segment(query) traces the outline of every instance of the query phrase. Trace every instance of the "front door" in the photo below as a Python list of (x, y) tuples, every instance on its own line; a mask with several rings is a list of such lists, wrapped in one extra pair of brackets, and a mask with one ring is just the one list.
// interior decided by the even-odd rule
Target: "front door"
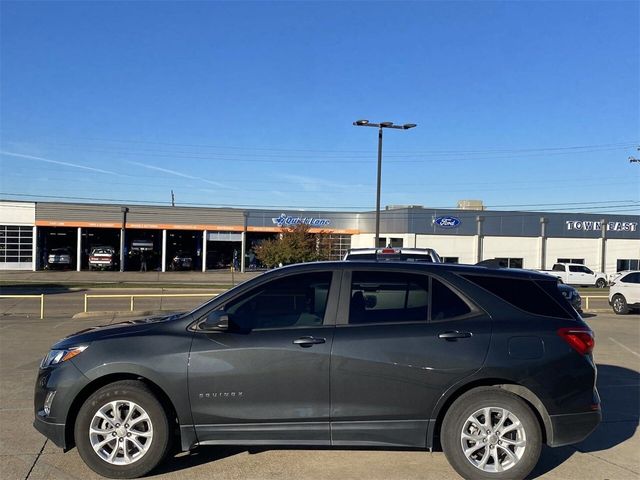
[(278, 444), (296, 443), (329, 444), (329, 375), (330, 353), (333, 337), (337, 296), (332, 293), (332, 271), (287, 275), (262, 284), (226, 302), (223, 308), (229, 317), (230, 329), (224, 332), (199, 332), (194, 335), (189, 364), (189, 392), (196, 432), (199, 443)]
[(344, 281), (342, 297), (349, 302), (349, 308), (341, 308), (334, 338), (331, 367), (331, 410), (332, 444), (337, 445), (360, 444), (425, 447), (431, 412), (439, 397), (456, 382), (481, 368), (490, 342), (491, 330), (490, 318), (440, 280), (422, 274), (371, 270), (355, 271)]

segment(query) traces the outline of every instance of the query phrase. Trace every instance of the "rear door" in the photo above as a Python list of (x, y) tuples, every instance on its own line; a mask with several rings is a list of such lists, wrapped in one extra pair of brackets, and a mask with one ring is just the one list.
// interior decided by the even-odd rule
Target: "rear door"
[(369, 269), (346, 271), (342, 283), (340, 305), (331, 358), (331, 425), (332, 445), (360, 444), (410, 446), (425, 446), (431, 412), (438, 398), (453, 384), (481, 368), (487, 352), (491, 335), (491, 322), (488, 316), (463, 297), (444, 280), (413, 272)]
[(584, 266), (580, 265), (569, 265), (569, 282), (567, 283), (578, 285), (591, 285), (595, 284), (595, 275), (591, 270)]

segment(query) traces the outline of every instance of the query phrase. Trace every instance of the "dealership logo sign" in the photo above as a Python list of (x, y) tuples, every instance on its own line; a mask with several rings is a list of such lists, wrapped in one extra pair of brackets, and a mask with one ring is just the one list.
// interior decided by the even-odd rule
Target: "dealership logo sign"
[(304, 217), (285, 215), (287, 214), (283, 213), (278, 217), (272, 218), (272, 222), (279, 227), (291, 227), (299, 225), (304, 224), (308, 225), (312, 227), (321, 227), (328, 226), (331, 222), (330, 220), (325, 218)]
[[(602, 221), (566, 221), (566, 229), (574, 231), (602, 231)], [(607, 231), (628, 232), (633, 232), (637, 231), (638, 222), (629, 222), (611, 221), (606, 223), (606, 227)]]
[(435, 225), (441, 228), (448, 229), (457, 228), (461, 224), (461, 220), (459, 218), (451, 216), (442, 216), (434, 219), (433, 222)]

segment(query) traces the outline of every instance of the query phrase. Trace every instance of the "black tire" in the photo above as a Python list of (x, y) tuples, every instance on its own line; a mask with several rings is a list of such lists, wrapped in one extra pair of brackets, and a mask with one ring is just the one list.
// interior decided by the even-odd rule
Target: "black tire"
[(606, 287), (607, 283), (604, 279), (601, 278), (597, 280), (595, 285), (597, 288), (601, 288), (601, 289)]
[[(105, 477), (122, 479), (129, 478), (137, 478), (146, 474), (158, 465), (163, 459), (171, 446), (171, 439), (167, 415), (161, 404), (149, 389), (142, 382), (133, 380), (124, 380), (107, 385), (94, 392), (84, 403), (78, 413), (74, 430), (75, 441), (80, 455), (84, 462), (95, 472)], [(141, 407), (147, 413), (151, 423), (153, 432), (148, 449), (140, 458), (127, 465), (116, 465), (107, 461), (98, 455), (91, 444), (89, 430), (95, 415), (99, 409), (109, 403), (118, 400), (131, 401)], [(126, 441), (121, 445), (130, 445)], [(121, 444), (115, 443), (116, 447)], [(124, 440), (117, 437), (120, 441)]]
[(612, 308), (615, 313), (619, 315), (628, 314), (630, 310), (626, 301), (625, 297), (621, 294), (615, 294), (612, 299)]
[[(440, 438), (446, 458), (459, 475), (468, 480), (513, 480), (524, 479), (533, 469), (539, 460), (542, 443), (542, 437), (540, 425), (532, 409), (520, 397), (495, 387), (481, 387), (462, 394), (451, 406), (447, 412), (442, 425)], [(467, 457), (463, 449), (462, 434), (472, 414), (486, 407), (507, 410), (520, 421), (526, 442), (518, 460), (514, 465), (507, 465), (507, 469), (500, 472), (486, 471), (475, 465)], [(488, 456), (487, 470), (491, 469), (495, 461), (491, 455), (494, 451), (498, 453), (498, 458), (506, 459), (504, 443), (496, 444), (499, 438), (511, 437), (520, 438), (514, 431), (505, 433), (505, 437), (487, 436), (488, 440), (473, 455)], [(511, 422), (511, 417), (507, 417), (506, 424), (501, 427), (507, 429)], [(488, 415), (499, 422), (495, 412)], [(516, 447), (510, 448), (512, 452), (516, 452)], [(474, 445), (480, 445), (479, 441)]]

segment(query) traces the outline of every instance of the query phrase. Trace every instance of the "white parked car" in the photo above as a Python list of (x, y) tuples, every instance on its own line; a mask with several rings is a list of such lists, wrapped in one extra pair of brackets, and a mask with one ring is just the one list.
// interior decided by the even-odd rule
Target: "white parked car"
[(88, 262), (89, 270), (102, 269), (115, 270), (117, 266), (117, 256), (114, 248), (110, 246), (98, 246), (92, 248), (90, 253)]
[(434, 249), (426, 248), (409, 248), (387, 247), (382, 247), (378, 248), (358, 248), (350, 249), (345, 256), (343, 260), (363, 260), (386, 261), (403, 261), (414, 262), (437, 263), (442, 263), (441, 259)]
[(604, 288), (608, 285), (607, 276), (601, 272), (594, 272), (584, 265), (571, 263), (557, 263), (553, 265), (552, 270), (540, 270), (540, 272), (555, 276), (563, 283), (571, 285), (591, 286), (595, 286), (599, 288)]
[(609, 296), (609, 303), (616, 314), (625, 314), (634, 309), (640, 309), (640, 270), (623, 272), (616, 278), (610, 287)]

